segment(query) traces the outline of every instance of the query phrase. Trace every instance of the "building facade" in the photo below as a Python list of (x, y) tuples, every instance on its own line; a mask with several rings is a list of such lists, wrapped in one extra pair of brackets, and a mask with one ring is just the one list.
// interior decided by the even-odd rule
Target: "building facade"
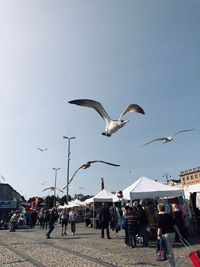
[(180, 175), (179, 175), (181, 178), (181, 185), (184, 186), (194, 184), (199, 184), (200, 182), (200, 167), (196, 167), (196, 168), (189, 169), (184, 171), (181, 171)]

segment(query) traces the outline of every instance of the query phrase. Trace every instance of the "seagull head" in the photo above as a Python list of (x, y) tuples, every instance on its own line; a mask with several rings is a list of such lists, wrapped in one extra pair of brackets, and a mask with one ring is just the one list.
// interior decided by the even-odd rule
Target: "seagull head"
[(120, 120), (119, 123), (123, 126), (128, 122), (130, 121), (128, 120)]

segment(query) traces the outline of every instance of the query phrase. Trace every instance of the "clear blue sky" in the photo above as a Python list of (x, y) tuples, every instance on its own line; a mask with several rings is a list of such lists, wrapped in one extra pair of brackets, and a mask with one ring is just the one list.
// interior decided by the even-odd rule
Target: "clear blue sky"
[[(81, 164), (89, 160), (103, 160), (122, 165), (117, 168), (98, 163), (86, 170), (79, 170), (69, 191), (72, 196), (76, 193), (95, 194), (100, 191), (100, 178), (104, 176), (105, 186), (110, 191), (122, 190), (141, 176), (164, 181), (163, 175), (168, 172), (174, 180), (179, 178), (180, 171), (199, 166), (200, 134), (199, 130), (200, 118), (199, 108), (200, 88), (200, 0), (170, 0), (166, 1), (150, 0), (126, 0), (102, 0), (52, 1), (0, 0), (0, 74), (0, 173), (11, 186), (27, 198), (38, 195), (43, 196), (49, 192), (41, 193), (45, 186), (54, 186), (54, 167), (62, 169), (58, 172), (58, 189), (66, 186), (67, 164), (67, 141), (62, 138), (63, 135), (76, 137), (71, 143), (70, 177)], [(104, 122), (94, 110), (68, 104), (68, 101), (76, 98), (90, 98), (100, 101), (112, 118), (116, 118), (129, 103), (136, 103), (144, 108), (146, 115), (128, 113), (125, 117), (131, 121), (110, 138), (100, 135), (104, 128)], [(166, 136), (180, 130), (190, 128), (198, 129), (192, 132), (181, 134), (170, 144), (155, 143), (142, 147), (141, 145), (155, 138)], [(42, 154), (36, 147), (48, 147)]]

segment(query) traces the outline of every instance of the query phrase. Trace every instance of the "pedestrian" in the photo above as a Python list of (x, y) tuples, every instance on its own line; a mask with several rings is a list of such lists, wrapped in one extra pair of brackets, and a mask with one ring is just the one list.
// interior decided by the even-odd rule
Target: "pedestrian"
[(51, 232), (54, 230), (54, 225), (57, 219), (57, 215), (55, 209), (56, 208), (52, 208), (52, 210), (50, 210), (48, 222), (48, 232), (46, 234), (47, 239), (51, 238), (50, 237)]
[(132, 247), (137, 246), (136, 237), (137, 231), (138, 217), (136, 212), (134, 208), (129, 206), (125, 214), (125, 218), (127, 227), (128, 241), (128, 243), (129, 247), (134, 248)]
[[(61, 221), (62, 233), (61, 233), (63, 237), (63, 234), (66, 235), (68, 234), (66, 232), (69, 219), (69, 214), (67, 208), (64, 208), (64, 210), (62, 210), (59, 216)], [(64, 234), (63, 232), (64, 229)]]
[(165, 205), (166, 204), (160, 204), (156, 207), (158, 208), (157, 225), (157, 238), (160, 239), (162, 235), (166, 243), (167, 255), (167, 257), (169, 261), (169, 265), (172, 267), (176, 267), (176, 264), (174, 255), (173, 250), (172, 248), (175, 236), (175, 231), (176, 231), (180, 239), (182, 239), (182, 237), (177, 226), (173, 217), (172, 214), (166, 212)]
[(143, 240), (143, 247), (147, 247), (149, 242), (148, 239), (147, 231), (148, 221), (147, 214), (145, 210), (144, 209), (141, 204), (138, 205), (139, 215), (139, 221), (138, 225), (139, 229), (139, 233)]
[(121, 220), (121, 224), (122, 230), (123, 228), (125, 233), (124, 240), (124, 246), (126, 247), (129, 243), (128, 229), (127, 224), (125, 217), (128, 211), (129, 207), (129, 205), (126, 205), (123, 211), (123, 215), (122, 213), (120, 220)]
[(17, 211), (14, 211), (10, 219), (10, 232), (15, 232), (18, 222), (18, 216), (19, 218)]
[(109, 231), (110, 214), (109, 208), (108, 207), (106, 203), (102, 203), (102, 209), (101, 207), (99, 218), (101, 226), (101, 238), (104, 238), (104, 229), (106, 229), (107, 239), (111, 239)]
[[(176, 224), (179, 229), (180, 232), (182, 236), (186, 239), (187, 239), (187, 232), (184, 224), (184, 220), (182, 212), (178, 206), (177, 204), (173, 203), (172, 206), (172, 214), (174, 218)], [(177, 232), (175, 235), (175, 239), (177, 242), (180, 241)]]
[(71, 208), (69, 211), (69, 221), (71, 225), (71, 229), (72, 235), (75, 235), (76, 229), (76, 222), (77, 216), (75, 211), (74, 208)]

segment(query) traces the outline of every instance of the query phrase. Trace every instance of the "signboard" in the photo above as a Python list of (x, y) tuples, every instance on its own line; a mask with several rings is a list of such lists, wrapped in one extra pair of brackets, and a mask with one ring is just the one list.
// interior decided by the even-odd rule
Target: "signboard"
[(17, 208), (17, 201), (0, 201), (0, 209), (11, 208)]

